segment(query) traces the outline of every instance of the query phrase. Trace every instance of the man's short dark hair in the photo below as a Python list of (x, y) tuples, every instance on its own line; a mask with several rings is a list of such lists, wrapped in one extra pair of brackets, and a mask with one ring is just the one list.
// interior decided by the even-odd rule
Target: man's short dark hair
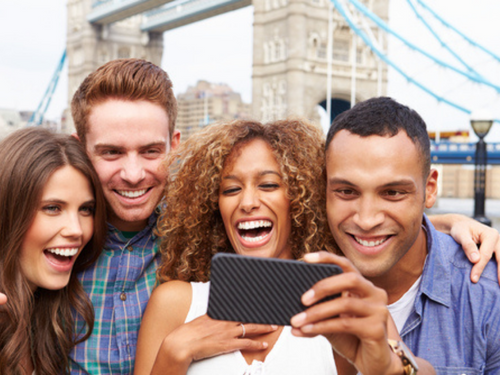
[(405, 131), (408, 136), (420, 151), (423, 163), (423, 169), (424, 175), (426, 178), (430, 170), (430, 143), (425, 122), (417, 112), (410, 108), (397, 102), (391, 98), (387, 97), (378, 97), (366, 100), (357, 104), (352, 108), (340, 114), (336, 117), (331, 125), (327, 135), (325, 150), (327, 150), (335, 134), (344, 129), (354, 134), (364, 137), (375, 135), (386, 137), (391, 137), (397, 135), (400, 130)]

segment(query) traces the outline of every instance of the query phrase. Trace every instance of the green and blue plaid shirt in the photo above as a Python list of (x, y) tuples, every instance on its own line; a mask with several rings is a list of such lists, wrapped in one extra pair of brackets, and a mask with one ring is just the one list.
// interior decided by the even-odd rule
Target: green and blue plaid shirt
[[(120, 231), (109, 225), (108, 236), (104, 250), (95, 264), (80, 274), (79, 279), (93, 304), (95, 312), (95, 324), (91, 337), (74, 348), (70, 354), (71, 359), (70, 364), (71, 374), (90, 374), (94, 375), (115, 374), (133, 374), (138, 333), (142, 317), (155, 283), (156, 270), (160, 262), (160, 256), (155, 242), (156, 238), (153, 234), (153, 229), (156, 224), (157, 215), (153, 213), (149, 220), (147, 227), (130, 239), (126, 238)], [(75, 318), (77, 333), (81, 329), (84, 320)]]

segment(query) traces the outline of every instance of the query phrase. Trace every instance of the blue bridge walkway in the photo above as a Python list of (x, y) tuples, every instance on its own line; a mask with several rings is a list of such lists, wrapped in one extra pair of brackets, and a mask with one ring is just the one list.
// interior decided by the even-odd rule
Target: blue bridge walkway
[[(460, 143), (441, 141), (443, 142), (431, 142), (431, 162), (434, 164), (474, 164), (475, 153), (476, 147), (476, 143)], [(487, 143), (488, 159), (488, 164), (500, 164), (500, 143)]]

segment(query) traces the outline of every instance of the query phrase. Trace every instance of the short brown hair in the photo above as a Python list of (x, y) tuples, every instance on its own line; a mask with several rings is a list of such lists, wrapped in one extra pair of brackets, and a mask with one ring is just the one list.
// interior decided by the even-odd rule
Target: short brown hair
[(168, 116), (170, 140), (174, 132), (177, 113), (177, 102), (174, 95), (172, 83), (167, 73), (159, 67), (150, 62), (143, 59), (119, 59), (108, 62), (86, 77), (72, 98), (71, 109), (77, 133), (81, 141), (85, 146), (88, 129), (88, 120), (92, 107), (109, 99), (117, 99), (133, 101), (144, 100), (157, 104), (164, 108)]

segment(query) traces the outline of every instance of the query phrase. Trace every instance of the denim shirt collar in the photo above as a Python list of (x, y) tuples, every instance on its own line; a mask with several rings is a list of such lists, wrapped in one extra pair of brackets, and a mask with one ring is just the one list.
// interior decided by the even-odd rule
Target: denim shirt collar
[(417, 313), (419, 309), (419, 303), (421, 294), (425, 294), (430, 299), (445, 306), (450, 307), (451, 303), (451, 281), (450, 262), (446, 259), (438, 233), (424, 213), (423, 221), (423, 225), (427, 233), (427, 245), (428, 253), (426, 263), (423, 271), (420, 289), (417, 295), (416, 304)]

